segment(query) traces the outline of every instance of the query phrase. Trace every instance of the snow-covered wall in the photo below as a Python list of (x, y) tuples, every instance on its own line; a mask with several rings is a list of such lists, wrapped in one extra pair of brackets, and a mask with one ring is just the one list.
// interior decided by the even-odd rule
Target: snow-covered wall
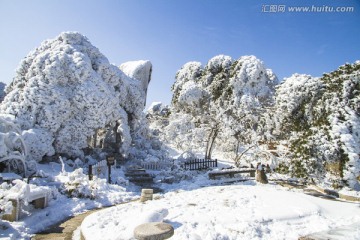
[[(112, 129), (117, 126), (116, 132), (122, 135), (121, 140), (127, 147), (131, 141), (128, 119), (135, 121), (141, 117), (145, 105), (146, 91), (142, 79), (135, 79), (128, 76), (117, 67), (109, 63), (108, 59), (81, 34), (74, 32), (64, 32), (54, 39), (45, 41), (37, 48), (31, 52), (23, 59), (18, 68), (14, 79), (7, 89), (8, 94), (0, 106), (0, 112), (16, 116), (16, 121), (25, 132), (24, 136), (30, 146), (35, 144), (39, 147), (34, 148), (30, 147), (33, 158), (39, 161), (41, 156), (54, 154), (53, 147), (57, 153), (80, 158), (83, 154), (82, 149), (88, 146), (88, 138), (94, 134), (95, 130), (105, 128)], [(147, 61), (141, 66), (146, 67), (146, 72), (151, 73), (151, 63)], [(123, 146), (120, 150), (125, 155), (127, 150)]]

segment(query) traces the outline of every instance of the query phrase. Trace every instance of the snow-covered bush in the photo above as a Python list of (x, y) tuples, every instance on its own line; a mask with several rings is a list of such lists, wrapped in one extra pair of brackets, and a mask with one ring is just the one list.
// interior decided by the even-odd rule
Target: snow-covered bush
[(146, 113), (146, 117), (149, 125), (149, 129), (152, 135), (162, 141), (164, 141), (164, 137), (165, 133), (164, 129), (169, 123), (169, 117), (171, 113), (170, 107), (167, 105), (165, 105), (160, 102), (155, 102), (150, 105), (150, 106)]
[[(42, 156), (56, 153), (74, 157), (82, 157), (84, 148), (88, 146), (88, 140), (98, 132), (104, 132), (103, 137), (107, 138), (102, 142), (118, 141), (119, 152), (126, 156), (132, 140), (131, 129), (141, 117), (145, 102), (145, 96), (151, 73), (151, 65), (150, 61), (128, 63), (126, 68), (128, 74), (136, 78), (130, 78), (117, 67), (109, 63), (108, 59), (81, 34), (73, 32), (66, 32), (60, 34), (57, 38), (43, 42), (40, 46), (33, 51), (21, 62), (13, 81), (7, 88), (7, 94), (0, 107), (0, 112), (14, 115), (24, 131), (24, 135), (29, 142), (30, 146), (41, 143), (41, 147), (37, 149), (31, 147), (31, 154), (34, 160), (40, 161)], [(97, 141), (94, 145), (99, 143), (101, 139), (94, 137)]]
[(200, 174), (199, 173), (198, 171), (194, 171), (184, 170), (184, 168), (177, 164), (176, 164), (172, 166), (171, 170), (164, 170), (158, 173), (157, 174), (155, 179), (158, 181), (169, 184), (178, 183), (182, 181), (189, 181), (193, 179)]
[(11, 201), (9, 201), (8, 194), (9, 191), (12, 185), (8, 184), (5, 182), (1, 184), (0, 185), (0, 220), (2, 216), (6, 214), (10, 214), (13, 208)]
[(106, 179), (98, 178), (94, 175), (93, 180), (89, 180), (88, 175), (84, 174), (82, 167), (69, 173), (62, 173), (62, 176), (57, 177), (63, 183), (62, 188), (62, 192), (70, 197), (82, 198), (99, 199), (105, 197), (109, 191), (123, 192), (127, 191), (123, 187), (116, 185), (112, 185), (107, 183)]
[(54, 155), (55, 151), (52, 145), (53, 141), (52, 135), (48, 132), (42, 129), (31, 129), (29, 130), (25, 130), (22, 132), (22, 136), (27, 146), (28, 152), (28, 159), (42, 159), (43, 156), (50, 156)]
[(27, 149), (27, 145), (24, 140), (19, 126), (15, 122), (15, 117), (11, 115), (5, 114), (0, 114), (0, 163), (6, 162), (6, 165), (11, 168), (11, 170), (15, 171), (22, 174), (27, 175), (27, 165), (31, 163), (27, 157), (28, 153)]
[(11, 213), (12, 209), (12, 204), (10, 200), (11, 199), (22, 199), (22, 202), (23, 200), (26, 205), (28, 201), (28, 195), (30, 191), (30, 186), (26, 182), (19, 180), (14, 180), (13, 183), (15, 185), (4, 183), (0, 184), (0, 217), (5, 214), (7, 214)]
[(180, 165), (190, 160), (192, 160), (196, 159), (196, 155), (192, 152), (190, 151), (186, 151), (182, 153), (181, 153), (177, 159), (176, 158), (176, 163), (180, 164)]

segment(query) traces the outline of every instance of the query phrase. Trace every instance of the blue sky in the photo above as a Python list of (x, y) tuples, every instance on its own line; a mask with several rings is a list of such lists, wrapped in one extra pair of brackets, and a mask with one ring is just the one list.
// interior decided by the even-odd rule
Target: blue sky
[[(12, 80), (20, 60), (44, 40), (54, 38), (62, 31), (77, 31), (83, 34), (113, 63), (117, 65), (127, 61), (145, 59), (151, 60), (153, 64), (153, 74), (148, 93), (148, 104), (154, 101), (171, 102), (171, 87), (177, 70), (188, 61), (199, 61), (205, 64), (211, 57), (221, 54), (226, 54), (236, 59), (244, 55), (254, 55), (263, 60), (266, 66), (274, 71), (280, 79), (287, 77), (294, 73), (304, 73), (319, 77), (322, 73), (334, 70), (340, 65), (360, 59), (360, 0), (354, 0), (217, 0), (79, 0), (75, 1), (67, 0), (22, 0), (0, 0), (0, 81), (8, 83)], [(323, 12), (301, 13), (289, 12), (288, 7), (295, 6), (305, 7), (320, 6), (330, 6), (354, 7), (354, 12)], [(285, 12), (267, 12), (270, 6), (280, 4), (286, 7)]]

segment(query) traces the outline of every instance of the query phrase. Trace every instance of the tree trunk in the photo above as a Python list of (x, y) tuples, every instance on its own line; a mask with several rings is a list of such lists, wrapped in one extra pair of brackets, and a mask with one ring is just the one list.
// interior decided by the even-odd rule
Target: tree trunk
[(211, 137), (213, 133), (214, 128), (213, 130), (212, 128), (208, 138), (205, 151), (205, 159), (208, 159), (208, 151), (210, 143)]
[(238, 138), (237, 141), (235, 152), (235, 156), (234, 160), (235, 164), (237, 159), (239, 155), (238, 151), (239, 152), (240, 145), (240, 141)]
[(97, 144), (98, 130), (97, 128), (95, 131), (95, 133), (93, 137), (93, 148), (96, 148)]
[(121, 140), (121, 136), (120, 133), (117, 132), (118, 128), (120, 125), (116, 120), (116, 122), (115, 127), (113, 129), (115, 137), (115, 143), (118, 144), (119, 144)]
[(211, 159), (211, 155), (214, 148), (216, 138), (218, 134), (218, 131), (220, 130), (216, 129), (214, 131), (214, 136), (213, 134), (212, 140), (210, 146), (209, 152), (208, 155), (208, 159)]
[(117, 149), (113, 149), (114, 153), (115, 151), (118, 152), (119, 152), (121, 143), (121, 133), (118, 132), (118, 128), (120, 125), (117, 120), (115, 126), (113, 129), (115, 137), (115, 148)]
[(211, 159), (211, 155), (214, 147), (216, 138), (218, 134), (219, 129), (217, 128), (212, 128), (210, 133), (209, 136), (206, 147), (205, 159)]

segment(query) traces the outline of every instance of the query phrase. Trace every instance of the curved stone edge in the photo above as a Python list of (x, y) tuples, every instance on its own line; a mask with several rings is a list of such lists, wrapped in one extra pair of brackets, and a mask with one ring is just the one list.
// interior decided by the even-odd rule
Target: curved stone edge
[(92, 214), (96, 213), (96, 212), (104, 210), (108, 208), (120, 205), (124, 205), (132, 202), (136, 202), (140, 200), (140, 198), (134, 198), (134, 199), (124, 202), (118, 203), (114, 205), (101, 207), (101, 208), (89, 210), (87, 211), (93, 211), (92, 213), (85, 217), (81, 223), (80, 224), (79, 226), (80, 230), (79, 228), (80, 236), (80, 240), (86, 240), (86, 239), (82, 231), (82, 230), (81, 226), (83, 221), (89, 216)]
[(330, 195), (335, 197), (341, 199), (348, 201), (356, 202), (360, 202), (360, 197), (356, 197), (343, 194), (338, 192), (334, 190), (326, 189), (320, 187), (316, 185), (309, 185), (309, 187), (312, 187), (317, 190), (324, 194)]

